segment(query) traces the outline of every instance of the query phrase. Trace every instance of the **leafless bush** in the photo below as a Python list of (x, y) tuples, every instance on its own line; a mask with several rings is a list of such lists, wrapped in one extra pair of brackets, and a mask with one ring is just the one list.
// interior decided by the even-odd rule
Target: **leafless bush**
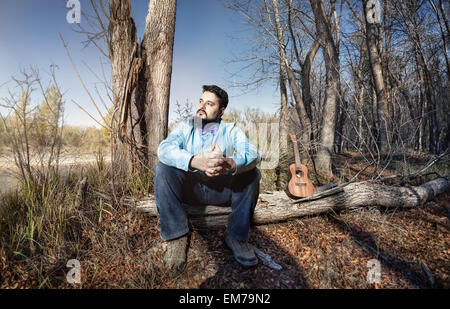
[[(8, 111), (8, 115), (0, 115), (6, 141), (11, 148), (15, 164), (19, 171), (20, 179), (26, 183), (34, 184), (47, 182), (50, 178), (50, 173), (58, 173), (60, 155), (62, 146), (63, 104), (62, 94), (56, 79), (55, 70), (58, 66), (50, 65), (50, 79), (46, 87), (38, 70), (32, 67), (28, 70), (22, 69), (20, 78), (13, 77), (14, 89), (8, 89), (9, 96), (2, 98), (2, 106)], [(39, 103), (34, 102), (41, 97), (43, 102)], [(13, 93), (17, 88), (20, 93)]]

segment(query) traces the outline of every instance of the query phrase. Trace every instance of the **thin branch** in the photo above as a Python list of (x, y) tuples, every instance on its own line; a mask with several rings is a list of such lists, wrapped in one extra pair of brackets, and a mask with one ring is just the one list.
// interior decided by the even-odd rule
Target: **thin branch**
[[(83, 81), (78, 71), (74, 62), (73, 61), (67, 46), (60, 32), (59, 34), (60, 38), (63, 44), (69, 58), (78, 77), (83, 87), (87, 93), (90, 99), (97, 111), (100, 116), (104, 122), (105, 124), (106, 122), (106, 120), (103, 115), (100, 111), (97, 105), (91, 95), (89, 91)], [(97, 123), (99, 122), (97, 121), (96, 121)]]

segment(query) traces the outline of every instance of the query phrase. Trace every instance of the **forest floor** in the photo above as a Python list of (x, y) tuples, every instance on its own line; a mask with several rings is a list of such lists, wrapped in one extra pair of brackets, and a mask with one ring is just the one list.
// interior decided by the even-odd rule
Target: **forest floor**
[[(190, 289), (207, 288), (237, 289), (244, 288), (282, 289), (319, 288), (373, 288), (377, 289), (396, 288), (450, 288), (450, 193), (440, 195), (438, 199), (416, 208), (406, 210), (392, 209), (380, 209), (369, 205), (365, 208), (296, 219), (282, 223), (252, 226), (250, 243), (271, 256), (276, 263), (282, 266), (282, 270), (271, 269), (260, 261), (256, 267), (246, 269), (234, 260), (232, 253), (223, 242), (224, 230), (193, 231), (190, 235), (187, 269), (179, 276), (173, 279), (167, 276), (162, 265), (165, 244), (160, 238), (158, 220), (123, 207), (114, 212), (105, 213), (98, 222), (97, 230), (81, 229), (76, 251), (53, 260), (38, 278), (31, 270), (29, 261), (25, 259), (9, 260), (0, 251), (0, 288), (21, 288), (40, 287), (63, 288), (150, 288), (157, 289), (186, 288)], [(335, 164), (341, 172), (347, 170), (348, 176), (362, 169), (364, 161), (352, 154), (335, 157)], [(66, 262), (69, 257), (76, 257), (81, 263), (81, 284), (72, 285), (66, 282)], [(367, 277), (374, 269), (373, 259), (380, 265), (381, 275), (379, 283), (370, 282)], [(395, 170), (391, 170), (389, 174), (395, 174)]]

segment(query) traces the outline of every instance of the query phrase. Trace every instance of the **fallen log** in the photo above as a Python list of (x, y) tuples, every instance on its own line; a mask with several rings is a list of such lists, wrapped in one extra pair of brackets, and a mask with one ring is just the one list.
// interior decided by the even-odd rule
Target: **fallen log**
[[(450, 181), (446, 178), (439, 178), (418, 186), (412, 186), (398, 187), (366, 182), (350, 183), (337, 189), (335, 188), (329, 190), (330, 194), (325, 191), (319, 193), (321, 197), (317, 198), (313, 197), (300, 200), (292, 200), (282, 191), (275, 191), (260, 193), (259, 200), (254, 212), (253, 223), (258, 224), (274, 223), (311, 215), (316, 215), (332, 211), (338, 211), (368, 206), (377, 206), (391, 208), (409, 208), (418, 206), (436, 198), (437, 195), (450, 191)], [(189, 217), (194, 228), (219, 228), (226, 227), (228, 216), (231, 212), (231, 207), (207, 205), (183, 205)], [(151, 195), (144, 199), (133, 203), (137, 211), (145, 212), (151, 216), (158, 216), (154, 195)]]

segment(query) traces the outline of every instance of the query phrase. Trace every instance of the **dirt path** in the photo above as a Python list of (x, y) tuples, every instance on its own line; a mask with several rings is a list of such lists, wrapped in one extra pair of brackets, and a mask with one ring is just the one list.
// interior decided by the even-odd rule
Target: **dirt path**
[[(15, 164), (14, 159), (12, 155), (6, 155), (0, 156), (0, 195), (16, 188), (18, 181), (17, 176), (19, 171)], [(90, 164), (95, 164), (97, 161), (97, 155), (94, 153), (62, 153), (59, 163), (61, 176), (65, 176), (75, 168), (86, 166)], [(43, 161), (38, 156), (34, 156), (30, 161), (32, 162), (32, 166), (36, 167), (40, 165), (39, 162), (46, 162), (44, 157)], [(105, 162), (110, 162), (110, 155), (102, 157)]]

